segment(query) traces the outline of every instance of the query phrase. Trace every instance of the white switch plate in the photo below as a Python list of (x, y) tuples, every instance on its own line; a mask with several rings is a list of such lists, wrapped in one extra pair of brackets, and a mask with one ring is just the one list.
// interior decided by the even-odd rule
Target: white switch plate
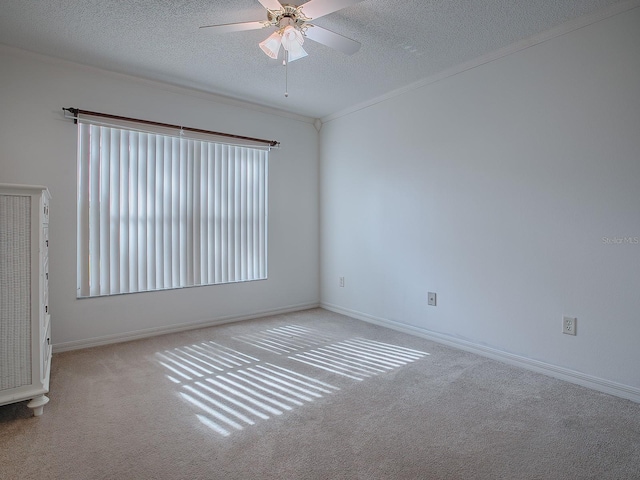
[(339, 287), (344, 287), (344, 280), (345, 280), (343, 276), (342, 276), (340, 277), (339, 278)]
[(428, 292), (428, 305), (432, 306), (436, 306), (437, 298), (437, 296), (435, 292)]

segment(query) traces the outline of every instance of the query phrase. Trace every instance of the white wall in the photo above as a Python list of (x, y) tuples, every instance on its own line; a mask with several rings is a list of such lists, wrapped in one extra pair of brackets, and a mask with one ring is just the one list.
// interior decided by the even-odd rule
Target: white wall
[[(126, 337), (138, 332), (184, 326), (192, 323), (244, 317), (259, 313), (317, 305), (319, 298), (318, 245), (318, 185), (317, 130), (304, 118), (290, 118), (219, 102), (213, 97), (60, 62), (14, 50), (0, 47), (0, 183), (42, 184), (48, 186), (53, 196), (50, 233), (52, 334), (54, 344), (59, 349)], [(62, 118), (62, 107), (72, 107), (281, 141), (281, 148), (270, 155), (269, 188), (269, 279), (265, 281), (80, 300), (76, 299), (76, 149), (77, 131), (73, 122)]]
[[(329, 308), (415, 332), (518, 363), (640, 401), (640, 244), (606, 244), (602, 237), (640, 238), (640, 8), (632, 10), (421, 88), (327, 122), (321, 132), (321, 301)], [(560, 334), (562, 315), (578, 317), (577, 337)], [(427, 307), (427, 291), (438, 292), (438, 307)], [(345, 276), (345, 288), (339, 288), (338, 277)]]

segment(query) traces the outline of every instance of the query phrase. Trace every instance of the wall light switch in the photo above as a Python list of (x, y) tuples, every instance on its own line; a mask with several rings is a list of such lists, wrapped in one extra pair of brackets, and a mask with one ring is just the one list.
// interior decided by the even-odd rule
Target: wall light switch
[(437, 297), (435, 292), (428, 292), (428, 305), (432, 306), (436, 306), (436, 297)]

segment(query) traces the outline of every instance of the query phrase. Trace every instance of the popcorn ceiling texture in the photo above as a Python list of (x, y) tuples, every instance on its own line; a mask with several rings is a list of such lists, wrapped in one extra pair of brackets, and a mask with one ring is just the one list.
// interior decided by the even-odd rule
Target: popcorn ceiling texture
[(104, 69), (232, 97), (315, 118), (321, 118), (442, 72), (579, 17), (618, 3), (634, 3), (611, 0), (368, 0), (318, 19), (318, 25), (361, 42), (362, 48), (355, 55), (348, 56), (309, 40), (303, 45), (310, 55), (289, 65), (289, 98), (284, 98), (285, 74), (281, 62), (270, 59), (256, 45), (271, 33), (271, 29), (220, 34), (197, 28), (203, 25), (262, 20), (267, 17), (258, 0), (211, 1), (141, 0), (130, 2), (114, 0), (52, 0), (44, 2), (26, 2), (22, 0), (3, 0), (0, 17), (0, 44), (14, 47)]

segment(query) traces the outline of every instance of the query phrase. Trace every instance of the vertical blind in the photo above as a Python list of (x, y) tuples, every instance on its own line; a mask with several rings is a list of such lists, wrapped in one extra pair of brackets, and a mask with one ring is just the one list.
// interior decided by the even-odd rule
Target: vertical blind
[(267, 197), (268, 150), (225, 144), (78, 122), (78, 297), (95, 296), (265, 279), (267, 275)]

